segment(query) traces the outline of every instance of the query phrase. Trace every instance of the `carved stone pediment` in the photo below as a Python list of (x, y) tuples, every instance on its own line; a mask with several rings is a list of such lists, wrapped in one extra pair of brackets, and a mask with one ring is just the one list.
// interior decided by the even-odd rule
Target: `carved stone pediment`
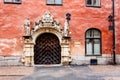
[(61, 30), (60, 24), (59, 21), (55, 20), (54, 21), (53, 15), (50, 14), (50, 12), (45, 12), (45, 13), (40, 20), (36, 20), (35, 22), (35, 26), (33, 27), (33, 31), (35, 31), (41, 28), (53, 28), (59, 31)]
[(49, 13), (51, 12), (46, 12), (42, 17), (41, 21), (45, 23), (52, 23), (53, 21), (53, 16)]

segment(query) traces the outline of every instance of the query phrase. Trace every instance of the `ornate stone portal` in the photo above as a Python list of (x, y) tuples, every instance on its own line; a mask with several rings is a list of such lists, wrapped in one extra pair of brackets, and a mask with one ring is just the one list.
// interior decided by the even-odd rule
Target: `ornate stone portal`
[[(51, 33), (57, 36), (59, 40), (61, 47), (61, 64), (69, 64), (71, 62), (70, 47), (70, 37), (68, 36), (69, 34), (68, 30), (65, 30), (66, 29), (70, 29), (67, 27), (69, 27), (67, 22), (65, 22), (64, 30), (63, 31), (61, 28), (59, 21), (54, 20), (53, 16), (49, 13), (51, 12), (46, 12), (42, 17), (40, 20), (35, 21), (35, 25), (32, 30), (30, 30), (31, 32), (30, 33), (32, 34), (23, 36), (24, 38), (24, 53), (22, 61), (24, 62), (25, 66), (33, 66), (34, 64), (34, 45), (36, 44), (36, 40), (38, 37), (40, 35), (44, 33)], [(30, 31), (25, 31), (28, 32)]]

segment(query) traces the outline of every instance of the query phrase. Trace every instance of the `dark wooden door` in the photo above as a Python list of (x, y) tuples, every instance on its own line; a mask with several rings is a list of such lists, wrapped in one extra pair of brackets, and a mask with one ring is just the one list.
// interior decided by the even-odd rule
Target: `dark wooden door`
[(34, 47), (34, 63), (37, 64), (60, 64), (61, 62), (61, 47), (59, 41), (59, 40), (56, 35), (49, 33), (45, 33), (41, 35), (37, 38), (36, 43), (36, 45)]

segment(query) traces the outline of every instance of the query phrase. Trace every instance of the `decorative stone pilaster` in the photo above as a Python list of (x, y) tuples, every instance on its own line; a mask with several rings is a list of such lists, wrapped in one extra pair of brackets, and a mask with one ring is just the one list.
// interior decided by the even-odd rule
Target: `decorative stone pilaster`
[(67, 65), (71, 63), (71, 59), (70, 50), (70, 37), (63, 37), (62, 44), (61, 43), (62, 53), (62, 63), (63, 65)]
[(66, 15), (66, 19), (64, 25), (63, 37), (61, 46), (62, 48), (62, 64), (67, 65), (65, 64), (70, 64), (71, 60), (70, 49), (70, 42), (69, 29), (69, 22), (71, 18), (70, 19), (71, 15), (72, 14), (68, 13)]
[(34, 63), (34, 59), (33, 61), (34, 57), (34, 49), (33, 51), (34, 47), (34, 43), (32, 42), (31, 41), (31, 36), (24, 36), (24, 40), (25, 38), (24, 43), (24, 52), (23, 59), (25, 66), (32, 66)]

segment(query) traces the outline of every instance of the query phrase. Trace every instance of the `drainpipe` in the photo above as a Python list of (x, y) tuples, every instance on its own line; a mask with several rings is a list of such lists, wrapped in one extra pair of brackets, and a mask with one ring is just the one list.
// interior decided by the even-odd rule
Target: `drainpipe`
[(114, 0), (112, 0), (112, 9), (113, 21), (112, 20), (113, 28), (113, 63), (115, 66), (116, 62), (116, 42), (115, 38), (116, 40), (115, 31), (115, 4)]

